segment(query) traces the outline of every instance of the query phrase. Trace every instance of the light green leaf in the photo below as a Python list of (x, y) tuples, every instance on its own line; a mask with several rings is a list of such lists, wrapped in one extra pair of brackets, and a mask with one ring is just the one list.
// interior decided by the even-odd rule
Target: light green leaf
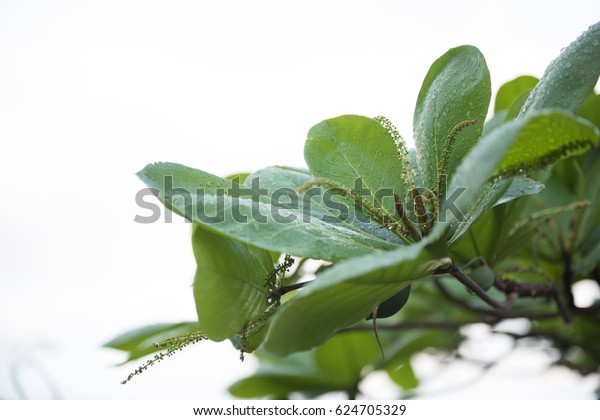
[(508, 110), (506, 114), (505, 121), (509, 121), (514, 119), (518, 117), (522, 108), (526, 102), (532, 90), (527, 90), (523, 92), (522, 91), (521, 95), (516, 98)]
[(410, 361), (406, 361), (396, 369), (390, 369), (388, 372), (389, 377), (398, 385), (405, 390), (409, 390), (413, 389), (417, 387), (419, 383), (418, 379), (415, 374)]
[[(450, 181), (460, 162), (480, 137), (487, 112), (491, 95), (490, 78), (485, 59), (477, 48), (470, 46), (462, 46), (450, 50), (433, 63), (424, 81), (417, 100), (413, 123), (418, 163), (425, 187), (432, 191), (435, 189), (438, 175), (447, 175)], [(453, 128), (468, 120), (477, 120), (476, 124), (464, 128), (456, 137), (452, 146), (448, 147), (449, 136)], [(442, 164), (447, 154), (447, 166), (442, 169)]]
[[(221, 234), (264, 249), (305, 257), (335, 261), (350, 257), (369, 253), (374, 249), (394, 249), (398, 245), (384, 241), (370, 233), (351, 228), (334, 218), (313, 217), (311, 208), (312, 200), (304, 200), (298, 196), (299, 207), (283, 204), (285, 197), (276, 200), (273, 196), (274, 191), (258, 191), (202, 171), (173, 163), (157, 163), (146, 166), (138, 175), (149, 187), (153, 188), (161, 201), (170, 209), (192, 221)], [(289, 190), (284, 192), (294, 197), (294, 191)]]
[(502, 110), (495, 113), (492, 118), (487, 121), (484, 125), (482, 136), (486, 135), (494, 129), (502, 125), (506, 121), (507, 110)]
[(259, 369), (249, 377), (241, 379), (229, 387), (229, 392), (236, 397), (245, 398), (253, 398), (266, 397), (280, 399), (287, 399), (292, 392), (306, 392), (316, 395), (337, 390), (336, 386), (317, 367), (314, 352), (306, 352), (298, 353), (285, 357), (281, 357), (268, 353), (261, 348), (255, 354), (260, 362)]
[(581, 105), (576, 114), (580, 116), (587, 119), (598, 127), (600, 127), (600, 95), (596, 94), (592, 92)]
[(120, 350), (128, 353), (128, 358), (122, 364), (135, 360), (152, 353), (158, 352), (160, 349), (153, 344), (171, 338), (184, 335), (188, 333), (199, 331), (199, 324), (196, 322), (181, 322), (179, 323), (164, 323), (145, 326), (121, 334), (105, 344), (104, 347)]
[(380, 352), (376, 341), (370, 333), (355, 331), (336, 335), (315, 350), (315, 356), (319, 370), (329, 377), (329, 380), (336, 385), (338, 389), (346, 390), (350, 393), (355, 392), (359, 381), (361, 380), (363, 371), (365, 367), (380, 358)]
[(559, 56), (549, 65), (540, 81), (533, 90), (521, 111), (521, 116), (525, 116), (534, 111), (549, 108), (558, 108), (575, 112), (595, 86), (598, 80), (600, 73), (600, 21), (591, 26), (571, 44), (563, 50)]
[(411, 281), (425, 276), (441, 265), (448, 263), (443, 237), (445, 232), (444, 226), (438, 225), (431, 234), (418, 243), (388, 252), (376, 252), (339, 263), (318, 275), (314, 282), (300, 291), (296, 297), (281, 307), (274, 316), (272, 326), (264, 346), (267, 350), (281, 355), (309, 349), (323, 343), (337, 331), (363, 320), (375, 307), (407, 286)]
[(227, 238), (211, 232), (195, 224), (193, 230), (193, 249), (197, 264), (197, 269), (194, 282), (194, 294), (200, 329), (210, 340), (221, 341), (241, 332), (244, 328), (264, 315), (268, 305), (268, 288), (266, 284), (266, 278), (273, 269), (273, 263), (268, 252), (233, 239)]
[(496, 95), (494, 111), (497, 112), (501, 110), (508, 110), (518, 97), (520, 97), (524, 92), (529, 91), (534, 88), (539, 81), (539, 79), (533, 76), (523, 75), (525, 76), (520, 76), (502, 85), (498, 90)]
[[(364, 189), (364, 198), (379, 208), (383, 208), (390, 215), (395, 214), (394, 192), (404, 201), (406, 194), (406, 188), (402, 180), (403, 170), (402, 163), (398, 156), (398, 150), (390, 134), (380, 123), (371, 118), (353, 115), (346, 115), (323, 121), (310, 129), (304, 151), (305, 159), (312, 175), (318, 178), (324, 178), (337, 182), (349, 190)], [(377, 195), (384, 194), (386, 199)]]

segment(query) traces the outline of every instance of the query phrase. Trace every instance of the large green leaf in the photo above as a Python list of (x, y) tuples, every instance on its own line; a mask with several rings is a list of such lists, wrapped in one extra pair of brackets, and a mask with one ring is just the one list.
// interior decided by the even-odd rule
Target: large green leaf
[[(477, 48), (470, 46), (462, 46), (450, 50), (433, 63), (424, 81), (417, 100), (413, 123), (418, 163), (423, 179), (424, 187), (434, 190), (438, 175), (445, 175), (452, 179), (452, 175), (462, 159), (474, 145), (481, 134), (491, 95), (490, 78), (485, 59)], [(451, 148), (447, 151), (449, 136), (452, 129), (462, 122), (477, 119), (477, 124), (465, 128), (457, 135)], [(445, 168), (441, 167), (447, 153), (447, 163)]]
[(243, 328), (265, 315), (265, 311), (269, 305), (266, 279), (273, 268), (273, 262), (268, 252), (236, 240), (224, 237), (209, 231), (198, 225), (193, 226), (193, 249), (197, 264), (197, 269), (194, 282), (194, 294), (200, 329), (210, 340), (221, 341), (241, 332)]
[[(323, 121), (310, 129), (304, 151), (305, 159), (311, 173), (315, 177), (333, 180), (349, 190), (364, 189), (364, 199), (383, 209), (390, 215), (395, 214), (394, 192), (404, 201), (406, 194), (406, 188), (402, 180), (403, 168), (396, 145), (388, 130), (375, 120), (367, 117), (352, 115), (346, 115)], [(382, 194), (388, 197), (384, 199), (377, 194)]]
[(536, 110), (548, 108), (558, 108), (575, 112), (595, 86), (598, 80), (600, 73), (600, 21), (591, 26), (571, 44), (563, 50), (559, 56), (549, 65), (540, 81), (533, 90), (521, 111), (521, 117)]
[[(286, 198), (275, 200), (273, 196), (274, 191), (259, 191), (196, 169), (173, 163), (157, 163), (146, 166), (138, 175), (146, 184), (153, 189), (165, 206), (192, 221), (201, 224), (211, 230), (232, 238), (266, 249), (294, 255), (334, 261), (369, 253), (374, 249), (395, 249), (397, 245), (380, 239), (369, 233), (350, 228), (336, 219), (319, 217), (319, 212), (313, 218), (311, 206), (312, 200), (308, 202), (300, 197), (296, 200), (302, 205), (298, 206), (280, 203)], [(295, 191), (289, 190), (285, 192), (293, 197)]]
[[(354, 203), (337, 193), (329, 195), (314, 187), (317, 191), (313, 190), (298, 194), (298, 201), (304, 201), (310, 199), (310, 217), (334, 221), (342, 227), (355, 231), (362, 236), (366, 235), (371, 237), (371, 244), (374, 249), (389, 249), (392, 243), (404, 245), (400, 239), (371, 218), (359, 217), (354, 208)], [(278, 166), (265, 168), (257, 171), (248, 177), (244, 185), (250, 187), (259, 179), (261, 187), (272, 191), (297, 191), (304, 185), (314, 179), (307, 170), (287, 167)]]
[(287, 354), (312, 348), (321, 344), (339, 330), (363, 320), (378, 305), (408, 285), (411, 281), (425, 276), (441, 265), (447, 263), (444, 237), (445, 227), (440, 224), (431, 234), (418, 243), (389, 252), (376, 252), (339, 263), (318, 275), (314, 282), (300, 291), (296, 297), (281, 307), (274, 316), (273, 323), (265, 344), (266, 349), (277, 354)]
[(357, 386), (363, 375), (365, 366), (377, 361), (380, 357), (380, 352), (376, 341), (370, 332), (359, 331), (354, 332), (347, 332), (333, 337), (324, 344), (316, 349), (315, 354), (318, 368), (324, 374), (340, 389), (345, 390), (350, 394), (357, 391)]
[(494, 182), (502, 182), (501, 176), (508, 177), (535, 171), (570, 155), (580, 153), (591, 148), (593, 144), (598, 142), (598, 133), (596, 128), (585, 120), (561, 111), (544, 110), (532, 113), (525, 117), (508, 122), (493, 130), (483, 137), (465, 158), (458, 169), (448, 189), (449, 194), (461, 190), (464, 192), (451, 204), (459, 211), (451, 214), (450, 220), (455, 219), (460, 222), (465, 222), (468, 214), (472, 211), (472, 207), (480, 195), (483, 187), (493, 174), (498, 175)]
[(358, 384), (363, 378), (368, 368), (380, 360), (380, 355), (377, 343), (370, 331), (357, 331), (336, 335), (321, 346), (311, 351), (297, 353), (284, 357), (271, 354), (262, 349), (256, 353), (261, 363), (260, 367), (256, 373), (235, 383), (228, 390), (237, 397), (251, 398), (263, 397), (288, 398), (292, 392), (300, 392), (312, 397), (331, 391), (344, 391), (350, 395), (356, 394)]

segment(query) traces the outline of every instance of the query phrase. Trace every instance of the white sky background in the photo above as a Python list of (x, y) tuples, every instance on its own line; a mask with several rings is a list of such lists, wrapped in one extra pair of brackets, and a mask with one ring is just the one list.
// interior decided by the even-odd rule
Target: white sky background
[[(600, 16), (598, 1), (455, 1), (441, 2), (359, 1), (48, 1), (0, 0), (0, 171), (2, 186), (0, 213), (0, 398), (17, 398), (9, 367), (16, 367), (29, 398), (47, 398), (52, 396), (39, 377), (39, 364), (54, 381), (64, 398), (225, 398), (225, 385), (255, 369), (253, 360), (242, 364), (229, 344), (202, 343), (142, 375), (123, 388), (118, 382), (135, 366), (112, 368), (124, 355), (100, 348), (101, 343), (128, 329), (152, 323), (195, 319), (191, 287), (194, 270), (188, 225), (176, 218), (172, 224), (135, 224), (135, 194), (144, 185), (133, 175), (150, 161), (174, 161), (221, 175), (277, 164), (303, 166), (303, 145), (308, 128), (326, 118), (348, 113), (391, 117), (405, 138), (410, 141), (413, 107), (422, 81), (431, 63), (448, 49), (465, 43), (479, 47), (488, 61), (494, 90), (519, 74), (540, 75), (555, 56)], [(594, 385), (564, 371), (544, 373), (538, 358), (527, 364), (522, 356), (510, 372), (497, 374), (462, 392), (439, 394), (443, 397), (590, 397)], [(394, 396), (384, 389), (369, 396)], [(519, 363), (533, 368), (522, 373)]]

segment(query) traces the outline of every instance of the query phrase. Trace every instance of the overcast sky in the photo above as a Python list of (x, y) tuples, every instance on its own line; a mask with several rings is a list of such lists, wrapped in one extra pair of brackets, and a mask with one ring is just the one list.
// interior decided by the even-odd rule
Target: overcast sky
[[(321, 120), (343, 114), (386, 115), (410, 143), (412, 114), (419, 87), (431, 63), (448, 49), (465, 43), (479, 47), (488, 61), (494, 91), (504, 82), (524, 73), (539, 76), (560, 51), (600, 17), (598, 1), (450, 1), (428, 2), (374, 1), (140, 1), (106, 0), (98, 1), (0, 0), (0, 171), (2, 183), (0, 225), (0, 398), (18, 398), (8, 367), (14, 368), (31, 398), (52, 397), (40, 373), (53, 379), (63, 398), (224, 398), (225, 385), (256, 367), (251, 359), (242, 365), (231, 345), (203, 343), (121, 387), (118, 382), (134, 367), (113, 368), (123, 355), (99, 348), (102, 343), (125, 330), (150, 323), (195, 319), (191, 286), (194, 270), (188, 224), (135, 224), (135, 193), (144, 185), (133, 175), (150, 161), (175, 161), (221, 175), (277, 164), (303, 166), (303, 146), (307, 130)], [(497, 379), (464, 394), (485, 397), (485, 389), (510, 388), (527, 396), (590, 396), (594, 385), (569, 374), (552, 372), (560, 377), (539, 395), (526, 379)]]

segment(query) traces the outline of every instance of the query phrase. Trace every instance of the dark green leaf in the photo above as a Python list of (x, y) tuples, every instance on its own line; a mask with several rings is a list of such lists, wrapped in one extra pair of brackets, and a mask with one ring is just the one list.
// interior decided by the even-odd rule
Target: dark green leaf
[[(411, 287), (409, 286), (399, 292), (393, 296), (381, 303), (378, 307), (376, 316), (378, 319), (382, 319), (390, 317), (394, 315), (400, 311), (404, 307), (408, 300), (410, 295), (410, 291)], [(369, 320), (373, 318), (373, 312), (367, 316), (366, 320)]]

